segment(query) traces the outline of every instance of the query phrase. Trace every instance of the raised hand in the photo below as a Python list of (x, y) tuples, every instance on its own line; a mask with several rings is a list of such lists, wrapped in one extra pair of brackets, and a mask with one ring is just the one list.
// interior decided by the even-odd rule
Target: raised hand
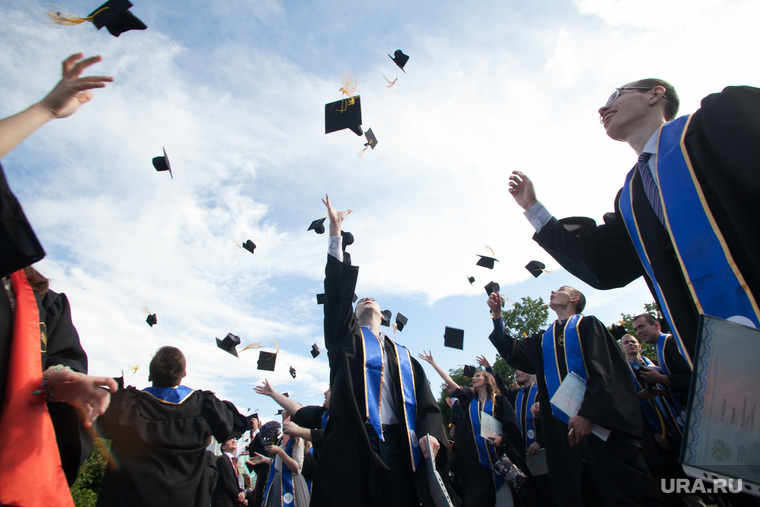
[(89, 101), (92, 97), (91, 89), (105, 87), (107, 82), (112, 82), (114, 78), (107, 76), (90, 76), (80, 77), (81, 73), (90, 66), (102, 60), (102, 56), (95, 56), (82, 60), (82, 53), (78, 53), (67, 58), (62, 65), (62, 78), (39, 104), (50, 112), (54, 118), (63, 118), (71, 115), (83, 104)]
[(483, 366), (485, 368), (489, 368), (491, 367), (490, 363), (485, 357), (485, 356), (480, 355), (482, 356), (477, 356), (476, 359), (479, 365)]
[(501, 300), (500, 296), (498, 292), (494, 292), (489, 295), (487, 302), (488, 306), (492, 312), (493, 318), (497, 318), (501, 317), (502, 313), (501, 306)]
[(341, 227), (343, 220), (354, 210), (350, 209), (343, 211), (339, 211), (332, 207), (329, 196), (327, 193), (322, 201), (325, 205), (327, 207), (330, 226), (330, 236), (340, 236)]
[(432, 365), (434, 365), (435, 361), (432, 355), (432, 351), (427, 352), (426, 354), (424, 350), (423, 351), (423, 352), (418, 355), (419, 358), (427, 362)]
[(511, 176), (509, 178), (509, 192), (511, 193), (518, 205), (527, 210), (537, 202), (536, 192), (532, 181), (520, 171), (513, 171)]
[(272, 388), (267, 379), (265, 379), (263, 385), (254, 387), (254, 391), (259, 394), (265, 395), (271, 397), (275, 392), (276, 391)]

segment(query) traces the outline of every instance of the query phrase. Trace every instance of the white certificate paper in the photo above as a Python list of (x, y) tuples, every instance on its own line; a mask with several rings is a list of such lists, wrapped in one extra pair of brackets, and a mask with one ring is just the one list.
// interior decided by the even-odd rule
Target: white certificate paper
[[(565, 378), (555, 393), (550, 400), (551, 404), (560, 410), (571, 418), (577, 415), (583, 401), (586, 389), (586, 381), (584, 380), (574, 372), (570, 372)], [(611, 431), (596, 424), (592, 425), (592, 433), (601, 439), (606, 442)]]
[(502, 434), (503, 430), (500, 422), (490, 415), (486, 413), (481, 411), (480, 413), (481, 431), (480, 433), (482, 438), (493, 438), (497, 437)]

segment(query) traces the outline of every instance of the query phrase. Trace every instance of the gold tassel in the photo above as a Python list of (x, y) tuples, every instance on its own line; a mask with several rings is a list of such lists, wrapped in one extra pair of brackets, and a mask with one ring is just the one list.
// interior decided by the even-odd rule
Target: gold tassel
[[(104, 7), (87, 17), (81, 17), (71, 14), (65, 13), (61, 11), (54, 11), (50, 10), (46, 12), (46, 16), (50, 19), (50, 23), (66, 26), (74, 26), (86, 22), (91, 21), (100, 13), (109, 7)], [(54, 7), (59, 7), (53, 4), (45, 4)]]
[(241, 349), (241, 352), (252, 348), (261, 348), (263, 347), (261, 343), (259, 342), (255, 342)]
[(388, 79), (384, 74), (383, 77), (389, 84), (388, 83), (387, 88), (394, 86), (398, 79), (398, 77), (397, 77), (392, 81), (388, 80)]

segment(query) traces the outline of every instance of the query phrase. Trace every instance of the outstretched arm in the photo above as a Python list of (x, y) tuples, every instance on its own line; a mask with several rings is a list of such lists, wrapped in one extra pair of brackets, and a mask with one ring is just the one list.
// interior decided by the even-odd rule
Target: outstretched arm
[(292, 415), (296, 413), (302, 406), (302, 405), (278, 392), (269, 384), (268, 380), (265, 379), (263, 385), (254, 387), (255, 392), (259, 394), (265, 395), (270, 397), (285, 410)]
[(432, 351), (425, 353), (423, 349), (423, 353), (419, 354), (418, 357), (423, 360), (431, 364), (444, 381), (446, 384), (446, 389), (451, 393), (460, 388), (460, 386), (454, 382), (447, 372), (444, 371), (435, 361), (432, 355)]
[(21, 112), (0, 121), (0, 159), (41, 126), (55, 118), (64, 118), (73, 114), (83, 104), (89, 101), (92, 97), (91, 89), (105, 87), (107, 82), (112, 82), (114, 78), (106, 76), (90, 76), (80, 77), (81, 73), (88, 67), (100, 61), (102, 57), (96, 56), (81, 60), (84, 55), (80, 53), (71, 56), (63, 62), (63, 74), (62, 78), (45, 98)]
[(83, 416), (83, 423), (84, 427), (90, 427), (97, 417), (103, 414), (110, 404), (110, 392), (116, 392), (118, 388), (114, 379), (109, 377), (94, 377), (67, 369), (60, 369), (56, 366), (47, 369), (44, 374), (47, 378), (47, 386), (55, 401), (65, 402), (79, 409)]

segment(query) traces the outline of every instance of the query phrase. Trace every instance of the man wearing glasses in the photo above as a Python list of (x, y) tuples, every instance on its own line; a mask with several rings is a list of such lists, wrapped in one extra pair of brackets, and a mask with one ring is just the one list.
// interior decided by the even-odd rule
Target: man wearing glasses
[(510, 178), (510, 192), (536, 230), (534, 239), (571, 273), (597, 289), (623, 287), (640, 276), (644, 276), (674, 335), (693, 357), (699, 314), (708, 314), (760, 328), (760, 257), (760, 230), (758, 226), (760, 195), (760, 90), (750, 87), (729, 87), (705, 98), (698, 112), (675, 119), (680, 101), (672, 85), (659, 79), (643, 79), (617, 88), (599, 110), (600, 120), (609, 138), (628, 143), (639, 157), (615, 200), (615, 212), (604, 215), (604, 224), (598, 225), (590, 218), (575, 217), (558, 220), (538, 201), (532, 182), (521, 171), (514, 171)]

